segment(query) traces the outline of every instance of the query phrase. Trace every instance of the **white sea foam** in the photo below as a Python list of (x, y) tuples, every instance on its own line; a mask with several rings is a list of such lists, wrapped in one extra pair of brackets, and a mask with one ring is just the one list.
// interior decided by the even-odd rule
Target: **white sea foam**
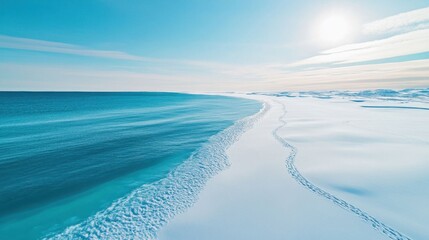
[(199, 193), (209, 178), (210, 178), (230, 165), (226, 154), (226, 150), (230, 146), (268, 110), (268, 106), (264, 104), (260, 111), (256, 114), (238, 121), (232, 126), (210, 138), (208, 143), (198, 150), (187, 160), (170, 173), (167, 177), (152, 184), (144, 185), (130, 193), (130, 194), (118, 200), (105, 210), (101, 211), (79, 224), (71, 226), (61, 233), (54, 236), (46, 236), (46, 239), (156, 239), (158, 230), (176, 215), (184, 211), (193, 205), (197, 199)]

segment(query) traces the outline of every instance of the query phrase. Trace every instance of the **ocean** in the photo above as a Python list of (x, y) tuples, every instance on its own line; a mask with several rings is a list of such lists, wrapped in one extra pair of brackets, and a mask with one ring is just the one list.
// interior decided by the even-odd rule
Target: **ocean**
[[(82, 238), (93, 236), (87, 223), (112, 219), (112, 211), (132, 211), (137, 216), (153, 212), (155, 208), (166, 209), (162, 202), (154, 204), (140, 204), (150, 198), (159, 193), (160, 186), (170, 186), (175, 180), (175, 171), (197, 153), (209, 159), (214, 151), (198, 152), (212, 143), (211, 139), (232, 126), (239, 120), (256, 113), (261, 109), (261, 103), (251, 100), (221, 96), (150, 92), (126, 93), (52, 92), (0, 92), (0, 235), (2, 239), (25, 239), (62, 238), (75, 239), (77, 235)], [(201, 167), (196, 160), (187, 164), (185, 174), (196, 175)], [(133, 223), (117, 223), (125, 225), (117, 229), (124, 229), (127, 224), (137, 224), (148, 225), (151, 220), (144, 222), (137, 220)], [(96, 229), (99, 239), (113, 235), (103, 235), (102, 229)], [(175, 197), (174, 188), (161, 194)], [(137, 207), (129, 205), (137, 199), (140, 201)], [(131, 232), (121, 232), (118, 236), (126, 234), (138, 234)], [(153, 221), (166, 221), (164, 217)], [(175, 215), (170, 212), (164, 215)], [(149, 218), (156, 218), (154, 214)]]

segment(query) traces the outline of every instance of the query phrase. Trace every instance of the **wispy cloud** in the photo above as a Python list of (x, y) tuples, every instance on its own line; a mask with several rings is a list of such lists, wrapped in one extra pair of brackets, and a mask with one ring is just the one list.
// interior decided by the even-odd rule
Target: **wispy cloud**
[(384, 88), (389, 88), (420, 87), (427, 86), (429, 81), (429, 59), (423, 60), (417, 60), (402, 62), (385, 63), (375, 64), (369, 64), (353, 66), (339, 67), (293, 72), (278, 74), (273, 74), (265, 80), (265, 85), (270, 86), (269, 90), (282, 89), (297, 90), (346, 89)]
[(418, 87), (427, 87), (429, 83), (429, 59), (417, 60), (409, 60), (386, 63), (374, 63), (373, 61), (429, 52), (429, 7), (418, 10), (407, 12), (366, 24), (364, 28), (367, 33), (394, 33), (393, 35), (381, 39), (345, 45), (323, 51), (318, 55), (292, 63), (282, 67), (276, 66), (265, 71), (264, 81), (263, 85), (270, 86), (269, 90), (283, 89), (298, 90), (312, 89), (316, 90), (325, 89), (357, 89), (386, 87), (391, 88)]
[(429, 52), (429, 8), (424, 8), (379, 20), (365, 25), (365, 31), (369, 33), (395, 33), (382, 39), (346, 45), (326, 50), (315, 56), (289, 64), (282, 63), (242, 65), (205, 61), (148, 58), (119, 51), (110, 51), (90, 49), (79, 45), (0, 35), (0, 48), (17, 49), (123, 60), (140, 61), (142, 66), (147, 62), (157, 63), (153, 69), (135, 67), (119, 70), (113, 70), (107, 66), (91, 69), (80, 66), (51, 66), (12, 64), (0, 64), (0, 89), (22, 89), (29, 88), (44, 90), (48, 85), (51, 90), (107, 90), (120, 91), (135, 90), (158, 91), (263, 91), (345, 89), (421, 87), (429, 85), (429, 59), (386, 63), (370, 64), (371, 61)]
[(345, 45), (324, 51), (317, 55), (306, 59), (295, 62), (289, 65), (291, 67), (298, 67), (320, 65), (326, 65), (353, 64), (385, 59), (429, 52), (429, 8), (423, 8), (412, 11), (403, 13), (375, 21), (364, 25), (364, 32), (381, 34), (390, 33), (396, 34), (381, 39)]
[(371, 34), (382, 34), (392, 32), (399, 32), (410, 31), (429, 27), (429, 7), (423, 8), (411, 11), (398, 14), (366, 24), (363, 29), (364, 33)]
[(114, 51), (98, 50), (90, 49), (77, 45), (70, 44), (66, 43), (47, 41), (34, 39), (16, 37), (4, 35), (0, 35), (0, 48), (15, 49), (55, 53), (75, 55), (94, 57), (107, 58), (124, 60), (145, 61), (153, 61), (153, 59), (141, 57), (118, 51)]
[[(80, 67), (66, 68), (56, 66), (50, 67), (35, 65), (33, 66), (10, 64), (2, 69), (10, 69), (6, 72), (13, 76), (12, 68), (17, 73), (24, 72), (36, 78), (36, 75), (43, 76), (51, 75), (56, 76), (61, 79), (67, 79), (71, 77), (81, 77), (85, 79), (100, 79), (104, 78), (107, 81), (116, 81), (120, 79), (124, 79), (136, 81), (140, 83), (144, 82), (156, 87), (151, 89), (157, 89), (157, 85), (164, 87), (178, 86), (183, 85), (179, 89), (187, 89), (190, 82), (195, 86), (210, 84), (210, 80), (204, 83), (205, 79), (209, 79), (213, 76), (217, 76), (217, 83), (221, 82), (221, 79), (229, 80), (237, 78), (242, 78), (248, 75), (257, 76), (262, 75), (263, 68), (258, 66), (250, 66), (224, 63), (220, 62), (179, 59), (171, 59), (151, 58), (134, 55), (119, 51), (96, 50), (73, 44), (9, 36), (5, 35), (0, 35), (0, 48), (45, 52), (92, 57), (104, 58), (135, 61), (146, 63), (150, 63), (151, 69), (144, 73), (137, 69), (121, 71), (103, 70), (98, 71), (86, 69)], [(128, 87), (142, 86), (140, 84), (133, 84)], [(159, 85), (160, 82), (171, 81), (169, 84), (165, 83)], [(191, 81), (198, 79), (200, 81)]]
[(241, 66), (234, 66), (234, 65), (217, 62), (196, 60), (176, 59), (155, 58), (136, 55), (131, 54), (120, 51), (99, 50), (93, 49), (78, 45), (60, 42), (49, 41), (27, 38), (23, 38), (5, 35), (0, 35), (0, 48), (9, 49), (13, 49), (33, 51), (44, 52), (91, 57), (106, 58), (110, 59), (125, 60), (145, 62), (155, 63), (156, 64), (173, 65), (176, 67), (190, 67), (196, 69), (202, 69), (210, 71), (229, 71)]
[(429, 29), (423, 29), (397, 35), (384, 39), (353, 44), (350, 44), (324, 51), (319, 55), (290, 64), (291, 67), (307, 65), (325, 64), (332, 63), (336, 64), (355, 63), (389, 58), (403, 56), (425, 52), (429, 52), (429, 46), (428, 42), (429, 36)]
[(389, 37), (359, 43), (349, 44), (326, 50), (315, 56), (288, 64), (287, 67), (295, 71), (271, 76), (267, 83), (276, 86), (286, 85), (291, 89), (357, 89), (381, 87), (395, 88), (410, 87), (420, 87), (427, 86), (429, 82), (429, 59), (379, 63), (375, 64), (373, 61), (429, 52), (429, 7), (381, 19), (364, 25), (364, 32), (374, 34), (384, 34), (389, 33)]
[(212, 75), (206, 72), (196, 73), (154, 73), (135, 70), (114, 70), (106, 68), (95, 69), (80, 67), (42, 65), (0, 64), (0, 89), (24, 90), (29, 87), (39, 90), (85, 90), (136, 91), (263, 91), (312, 90), (353, 89), (423, 87), (428, 85), (429, 79), (429, 59), (403, 62), (372, 64), (342, 67), (334, 67), (314, 70), (290, 71), (282, 65), (262, 65), (249, 68), (238, 68)]
[[(211, 76), (207, 74), (200, 75), (189, 73), (180, 73), (182, 74), (148, 72), (133, 70), (113, 70), (107, 67), (93, 68), (89, 68), (81, 66), (65, 66), (48, 64), (30, 64), (0, 63), (0, 89), (7, 90), (24, 90), (30, 88), (36, 90), (93, 90), (98, 91), (102, 90), (113, 91), (194, 91), (204, 89), (210, 90), (219, 89), (215, 86), (225, 86), (225, 81)], [(216, 81), (218, 85), (214, 84)]]

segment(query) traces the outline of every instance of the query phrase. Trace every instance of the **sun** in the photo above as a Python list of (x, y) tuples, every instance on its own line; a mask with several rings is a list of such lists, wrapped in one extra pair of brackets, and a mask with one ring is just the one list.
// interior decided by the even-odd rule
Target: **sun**
[(332, 12), (322, 17), (321, 17), (317, 23), (317, 33), (316, 35), (320, 42), (326, 44), (333, 44), (340, 43), (346, 40), (351, 35), (352, 29), (352, 24), (350, 18), (344, 14), (339, 13), (335, 12)]

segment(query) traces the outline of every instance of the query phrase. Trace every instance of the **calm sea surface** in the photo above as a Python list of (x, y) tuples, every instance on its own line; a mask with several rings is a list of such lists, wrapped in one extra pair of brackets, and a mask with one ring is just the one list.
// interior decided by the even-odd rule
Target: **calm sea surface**
[(173, 169), (182, 163), (214, 135), (225, 129), (241, 118), (254, 114), (262, 107), (260, 103), (249, 100), (218, 96), (196, 95), (168, 93), (55, 93), (0, 92), (0, 239), (36, 239), (62, 231), (68, 226), (79, 223), (95, 213), (108, 207), (117, 199), (126, 195), (143, 184), (149, 184), (163, 178)]

